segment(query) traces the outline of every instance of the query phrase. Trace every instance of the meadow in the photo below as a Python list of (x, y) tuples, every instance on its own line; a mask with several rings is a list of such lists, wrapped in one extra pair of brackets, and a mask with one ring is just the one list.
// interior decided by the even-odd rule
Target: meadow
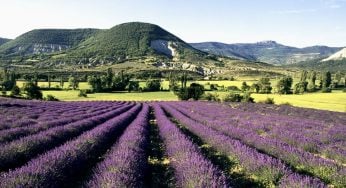
[[(296, 95), (263, 94), (254, 94), (250, 95), (255, 99), (255, 102), (263, 101), (267, 98), (273, 98), (276, 105), (277, 104), (288, 104), (299, 107), (312, 108), (342, 112), (346, 112), (346, 93), (339, 90), (333, 90), (332, 93), (308, 93)], [(126, 92), (98, 93), (88, 94), (88, 97), (78, 97), (79, 90), (62, 90), (60, 91), (42, 91), (44, 96), (51, 95), (63, 101), (89, 101), (100, 100), (139, 101), (177, 101), (178, 99), (173, 93), (168, 91), (150, 92), (134, 92), (130, 93)], [(210, 84), (215, 84), (226, 87), (230, 86), (234, 86), (241, 88), (243, 81), (246, 81), (249, 86), (256, 81), (249, 78), (246, 79), (231, 81), (226, 80), (224, 81), (194, 81), (203, 85), (204, 85), (205, 89), (210, 89)], [(209, 93), (217, 94), (221, 98), (228, 94), (228, 92), (216, 91), (205, 91)], [(85, 82), (81, 82), (79, 85), (79, 89), (90, 89), (91, 87)], [(163, 90), (168, 90), (169, 81), (162, 81), (161, 84)], [(49, 83), (45, 82), (38, 82), (39, 87), (47, 87)], [(17, 81), (17, 86), (22, 87), (24, 81)], [(59, 82), (52, 82), (51, 87), (59, 86)], [(145, 88), (145, 82), (143, 81), (139, 82), (141, 88)], [(276, 79), (271, 80), (273, 86), (275, 87)], [(68, 83), (64, 83), (64, 89), (68, 89)], [(188, 82), (189, 86), (192, 82)]]
[(277, 106), (262, 104), (240, 103), (232, 106), (218, 103), (193, 101), (185, 102), (126, 102), (119, 101), (69, 102), (50, 102), (7, 99), (0, 99), (0, 143), (3, 147), (0, 151), (0, 187), (170, 187), (334, 187), (346, 187), (345, 127), (346, 117), (343, 113), (297, 108), (285, 105)]

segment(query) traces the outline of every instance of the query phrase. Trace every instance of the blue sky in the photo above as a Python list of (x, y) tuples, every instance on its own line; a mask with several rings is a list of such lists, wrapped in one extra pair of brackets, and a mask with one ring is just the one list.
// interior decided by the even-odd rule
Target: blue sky
[(301, 47), (313, 45), (346, 46), (346, 0), (226, 0), (0, 0), (0, 37), (14, 38), (19, 35), (30, 30), (40, 28), (83, 28), (87, 27), (98, 28), (108, 28), (121, 23), (133, 21), (139, 21), (155, 23), (188, 42), (217, 41), (227, 43), (252, 42), (267, 40), (275, 40), (284, 44)]

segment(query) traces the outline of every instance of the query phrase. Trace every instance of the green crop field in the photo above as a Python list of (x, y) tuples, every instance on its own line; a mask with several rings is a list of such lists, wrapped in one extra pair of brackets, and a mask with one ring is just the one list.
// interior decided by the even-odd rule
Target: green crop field
[(133, 93), (124, 92), (104, 93), (100, 93), (88, 94), (86, 98), (84, 97), (78, 97), (78, 95), (79, 91), (67, 90), (65, 91), (43, 91), (44, 96), (47, 96), (49, 94), (54, 96), (60, 100), (65, 101), (81, 101), (102, 100), (108, 100), (129, 101), (174, 101), (178, 100), (176, 96), (173, 93), (169, 92), (149, 92), (137, 93), (133, 92)]
[[(346, 93), (344, 93), (340, 91), (334, 91), (331, 93), (310, 93), (298, 95), (290, 95), (268, 94), (254, 94), (250, 95), (255, 99), (255, 102), (257, 102), (263, 101), (267, 98), (273, 98), (275, 103), (276, 104), (280, 104), (289, 103), (294, 106), (301, 107), (318, 109), (327, 110), (333, 111), (346, 112)], [(225, 97), (228, 93), (229, 92), (209, 92), (214, 94), (217, 93), (221, 99)]]
[[(289, 95), (267, 94), (252, 94), (256, 102), (262, 101), (269, 97), (270, 98), (274, 98), (275, 104), (289, 103), (294, 106), (327, 110), (335, 111), (346, 112), (346, 93), (334, 90), (332, 93), (311, 93), (300, 95)], [(129, 93), (127, 92), (101, 93), (88, 94), (88, 98), (78, 97), (79, 91), (67, 90), (62, 91), (43, 91), (44, 96), (50, 94), (63, 101), (77, 101), (100, 100), (116, 100), (139, 101), (156, 101), (160, 100), (165, 101), (175, 101), (179, 99), (171, 92), (164, 91), (158, 92)], [(241, 87), (243, 81), (247, 81), (248, 86), (257, 81), (253, 80), (245, 80), (227, 81), (229, 80), (221, 81), (194, 81), (203, 85), (204, 85), (205, 89), (210, 89), (210, 84), (215, 84), (226, 87), (233, 86)], [(89, 89), (91, 88), (89, 84), (85, 82), (79, 82), (79, 89)], [(164, 90), (169, 90), (169, 81), (162, 81), (161, 85)], [(229, 92), (211, 91), (209, 93), (217, 93), (221, 99)], [(39, 87), (48, 87), (48, 82), (38, 82)], [(59, 87), (59, 82), (51, 82), (51, 87)], [(17, 86), (22, 87), (25, 81), (17, 81)], [(145, 88), (145, 81), (140, 81), (140, 87)], [(271, 80), (273, 88), (275, 88), (276, 79)], [(68, 83), (64, 82), (64, 89), (68, 89)], [(193, 82), (192, 81), (187, 83), (188, 85)]]

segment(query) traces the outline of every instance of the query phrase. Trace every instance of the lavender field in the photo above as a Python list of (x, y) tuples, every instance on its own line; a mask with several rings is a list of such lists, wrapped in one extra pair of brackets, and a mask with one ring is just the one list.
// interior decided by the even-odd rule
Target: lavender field
[(237, 104), (202, 102), (116, 102), (46, 102), (0, 99), (0, 187), (164, 187), (307, 187), (346, 187), (346, 114), (335, 112), (298, 108), (282, 105), (273, 105), (242, 103)]

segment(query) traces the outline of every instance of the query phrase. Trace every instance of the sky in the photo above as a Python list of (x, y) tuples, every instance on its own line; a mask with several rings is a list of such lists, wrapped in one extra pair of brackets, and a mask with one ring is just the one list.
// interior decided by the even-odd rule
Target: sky
[(0, 37), (14, 38), (33, 29), (50, 28), (96, 28), (107, 29), (121, 23), (136, 21), (152, 23), (156, 24), (176, 35), (187, 42), (199, 42), (214, 41), (226, 43), (249, 43), (267, 40), (273, 40), (286, 45), (301, 47), (316, 45), (324, 45), (341, 47), (346, 45), (346, 0), (0, 0)]

